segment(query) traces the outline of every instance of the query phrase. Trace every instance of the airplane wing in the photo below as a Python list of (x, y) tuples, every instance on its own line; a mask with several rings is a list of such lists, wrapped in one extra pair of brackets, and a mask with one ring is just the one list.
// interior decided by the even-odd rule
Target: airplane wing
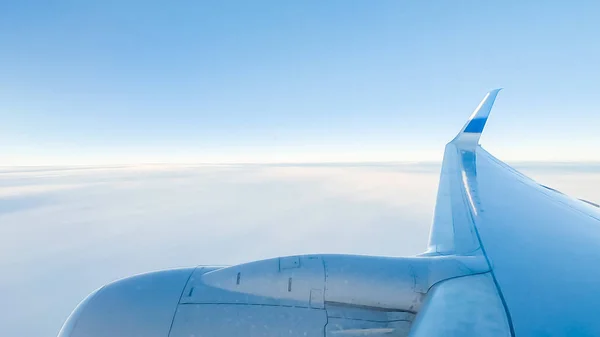
[[(489, 265), (494, 287), (500, 301), (497, 306), (505, 311), (507, 326), (511, 336), (600, 336), (600, 320), (597, 313), (600, 308), (600, 211), (592, 203), (580, 201), (537, 183), (486, 152), (478, 143), (499, 89), (488, 93), (458, 135), (446, 146), (436, 206), (427, 255), (482, 255)], [(446, 304), (453, 303), (457, 306), (447, 312), (467, 305), (460, 290), (468, 291), (477, 288), (466, 283), (457, 288), (458, 293), (445, 297)], [(432, 336), (441, 330), (431, 331), (431, 325), (440, 324), (440, 313), (435, 323), (421, 317), (421, 324), (416, 323), (414, 336)], [(435, 294), (429, 302), (431, 307), (440, 306)], [(462, 326), (462, 333), (470, 331)], [(460, 335), (456, 331), (446, 335)], [(425, 323), (431, 324), (425, 329)]]

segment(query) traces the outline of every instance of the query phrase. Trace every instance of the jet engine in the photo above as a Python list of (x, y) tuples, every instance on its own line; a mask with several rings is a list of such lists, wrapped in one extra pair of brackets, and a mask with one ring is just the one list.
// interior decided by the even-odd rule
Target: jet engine
[(201, 267), (167, 270), (142, 274), (113, 282), (95, 291), (80, 303), (63, 326), (58, 337), (109, 337), (124, 336), (169, 337), (242, 336), (246, 337), (287, 336), (293, 337), (376, 336), (408, 336), (416, 317), (422, 309), (432, 287), (445, 280), (488, 272), (487, 263), (481, 257), (427, 256), (404, 258), (394, 258), (342, 255), (306, 255), (275, 258), (227, 267)]

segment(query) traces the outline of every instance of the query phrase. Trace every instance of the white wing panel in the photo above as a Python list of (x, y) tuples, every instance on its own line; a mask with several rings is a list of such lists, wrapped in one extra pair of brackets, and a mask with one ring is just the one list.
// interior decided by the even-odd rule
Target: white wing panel
[(491, 275), (506, 313), (509, 326), (515, 336), (600, 336), (600, 322), (597, 313), (600, 309), (600, 209), (540, 185), (495, 158), (477, 145), (497, 91), (487, 95), (457, 137), (446, 148), (428, 254), (483, 254), (491, 269)]
[(600, 217), (596, 210), (584, 203), (547, 189), (509, 168), (482, 149), (478, 147), (473, 168), (464, 167), (466, 172), (471, 171), (471, 181), (476, 184), (474, 189), (479, 198), (478, 211), (475, 222), (485, 252), (511, 317), (516, 336), (564, 336), (569, 335), (600, 336), (600, 324), (597, 313), (600, 308), (600, 269), (598, 265), (600, 259)]

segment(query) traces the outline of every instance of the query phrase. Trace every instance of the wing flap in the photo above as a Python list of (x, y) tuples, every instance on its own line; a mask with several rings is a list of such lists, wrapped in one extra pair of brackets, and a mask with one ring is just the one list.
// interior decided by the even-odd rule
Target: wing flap
[(429, 292), (427, 299), (413, 324), (409, 337), (435, 337), (440, 336), (453, 337), (478, 336), (501, 337), (511, 337), (510, 327), (505, 315), (502, 303), (499, 297), (492, 278), (489, 273), (448, 279), (435, 285)]

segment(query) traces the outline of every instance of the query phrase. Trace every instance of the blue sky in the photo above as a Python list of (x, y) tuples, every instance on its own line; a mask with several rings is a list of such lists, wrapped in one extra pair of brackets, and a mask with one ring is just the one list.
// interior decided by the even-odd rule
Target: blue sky
[(487, 90), (504, 87), (482, 141), (489, 150), (506, 160), (600, 160), (597, 104), (600, 46), (596, 41), (600, 27), (598, 2), (505, 1), (501, 2), (458, 1), (440, 2), (396, 1), (178, 1), (37, 1), (1, 2), (0, 7), (0, 146), (5, 165), (44, 164), (92, 164), (161, 162), (402, 161), (440, 159), (444, 144), (461, 126)]

